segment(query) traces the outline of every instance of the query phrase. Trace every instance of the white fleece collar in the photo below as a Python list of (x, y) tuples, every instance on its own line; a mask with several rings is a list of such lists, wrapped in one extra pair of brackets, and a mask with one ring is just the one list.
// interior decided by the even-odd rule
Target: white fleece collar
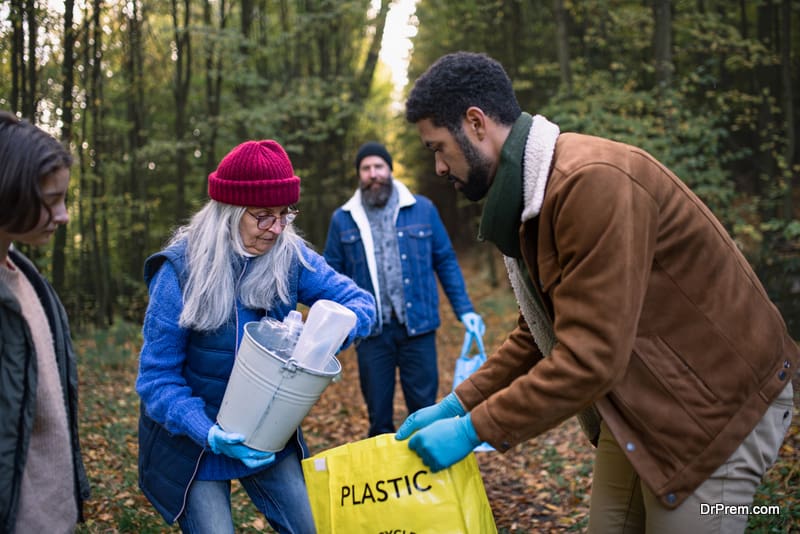
[(520, 221), (525, 222), (537, 216), (541, 210), (555, 146), (560, 130), (558, 126), (540, 115), (535, 115), (526, 144), (524, 153), (523, 176), (523, 196), (524, 206)]

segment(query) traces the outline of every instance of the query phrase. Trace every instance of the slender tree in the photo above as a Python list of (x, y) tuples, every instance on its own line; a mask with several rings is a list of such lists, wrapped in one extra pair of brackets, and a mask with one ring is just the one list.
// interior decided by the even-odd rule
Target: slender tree
[[(756, 150), (759, 174), (761, 179), (755, 179), (757, 193), (761, 193), (764, 179), (770, 180), (775, 174), (776, 167), (769, 138), (770, 126), (773, 121), (772, 109), (775, 96), (774, 67), (762, 61), (754, 72), (756, 76), (756, 85), (760, 99), (758, 111), (758, 126), (755, 133), (758, 140)], [(774, 51), (776, 42), (775, 29), (775, 9), (772, 2), (765, 2), (758, 7), (757, 34), (759, 41), (768, 53)]]
[[(124, 200), (124, 208), (119, 215), (126, 232), (125, 239), (120, 239), (120, 249), (124, 252), (119, 264), (124, 274), (117, 279), (118, 290), (126, 300), (137, 295), (137, 289), (141, 288), (140, 277), (146, 249), (150, 215), (147, 209), (147, 197), (148, 173), (144, 172), (141, 153), (146, 144), (145, 130), (146, 126), (145, 76), (143, 60), (143, 39), (145, 15), (145, 4), (143, 0), (129, 0), (121, 8), (126, 30), (123, 45), (124, 51), (122, 75), (125, 81), (124, 88), (127, 131), (125, 135), (125, 159), (127, 159), (127, 172), (120, 181), (122, 186), (115, 196)], [(123, 307), (124, 314), (128, 307)]]
[[(61, 135), (62, 141), (69, 148), (72, 142), (73, 114), (72, 92), (75, 84), (74, 75), (74, 62), (75, 32), (73, 19), (74, 15), (74, 0), (64, 0), (64, 27), (62, 73), (62, 93), (61, 102), (62, 120)], [(63, 290), (64, 286), (66, 262), (65, 253), (67, 229), (65, 225), (59, 225), (56, 231), (53, 248), (52, 278), (55, 289), (60, 294)]]
[(209, 132), (206, 138), (205, 147), (205, 174), (212, 172), (217, 165), (216, 150), (216, 145), (219, 132), (219, 120), (221, 107), (223, 72), (223, 63), (224, 53), (221, 49), (220, 42), (227, 26), (227, 13), (225, 0), (219, 0), (217, 13), (218, 31), (214, 31), (214, 25), (212, 11), (212, 4), (211, 0), (205, 0), (203, 7), (203, 14), (206, 31), (213, 34), (215, 38), (205, 38), (204, 43), (205, 65), (205, 100)]
[(103, 0), (93, 0), (90, 24), (91, 45), (90, 49), (86, 123), (88, 137), (84, 137), (91, 149), (87, 157), (89, 162), (88, 171), (88, 187), (81, 189), (81, 209), (86, 211), (84, 234), (86, 245), (81, 264), (81, 277), (90, 283), (89, 297), (95, 302), (90, 308), (93, 312), (94, 325), (100, 326), (112, 324), (113, 316), (110, 274), (110, 248), (108, 244), (105, 177), (104, 172), (104, 149), (103, 134), (105, 123), (103, 88), (103, 37), (104, 33), (102, 21)]
[(657, 86), (660, 92), (670, 88), (672, 84), (672, 78), (674, 67), (672, 60), (672, 23), (671, 0), (653, 0), (652, 4), (654, 23), (653, 48), (654, 48), (656, 81)]
[[(239, 51), (243, 60), (250, 57), (251, 49), (250, 42), (252, 35), (252, 31), (254, 16), (254, 5), (253, 0), (241, 0), (240, 29), (240, 42)], [(243, 80), (237, 79), (234, 84), (234, 93), (238, 104), (241, 109), (246, 109), (250, 106), (249, 99), (249, 92), (247, 83)], [(235, 120), (237, 137), (242, 140), (247, 139), (248, 137), (247, 119), (245, 115), (237, 115)]]
[(176, 212), (180, 219), (187, 214), (187, 207), (185, 195), (186, 185), (186, 177), (188, 173), (187, 150), (189, 143), (187, 139), (189, 93), (192, 74), (192, 53), (190, 28), (191, 0), (171, 0), (171, 14), (173, 26), (175, 61), (175, 72), (173, 90), (175, 106), (175, 128), (176, 148), (175, 152), (176, 164)]
[(38, 24), (36, 4), (35, 0), (27, 0), (25, 6), (25, 11), (28, 31), (27, 36), (27, 49), (26, 56), (23, 60), (26, 66), (23, 88), (22, 99), (22, 110), (23, 116), (27, 117), (32, 121), (36, 120), (37, 80), (37, 64), (38, 50), (37, 46), (38, 32)]
[(784, 158), (788, 169), (786, 173), (788, 183), (783, 199), (783, 218), (789, 220), (793, 218), (794, 210), (793, 196), (795, 179), (795, 173), (793, 165), (796, 151), (796, 132), (794, 116), (794, 102), (795, 96), (793, 91), (792, 70), (792, 52), (791, 48), (792, 40), (791, 24), (792, 18), (792, 0), (782, 0), (781, 5), (781, 36), (780, 49), (783, 102), (786, 137)]
[(572, 75), (570, 63), (570, 56), (567, 25), (567, 14), (565, 9), (563, 0), (553, 0), (553, 9), (555, 17), (557, 38), (556, 43), (558, 54), (559, 68), (562, 86), (568, 94), (572, 94)]

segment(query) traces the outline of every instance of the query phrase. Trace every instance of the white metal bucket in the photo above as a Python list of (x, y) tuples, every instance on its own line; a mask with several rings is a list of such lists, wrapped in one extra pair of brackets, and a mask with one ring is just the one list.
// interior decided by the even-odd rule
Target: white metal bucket
[(275, 452), (281, 450), (331, 381), (341, 373), (341, 363), (333, 356), (323, 371), (304, 368), (295, 359), (283, 360), (254, 338), (250, 331), (258, 326), (258, 322), (248, 322), (244, 328), (244, 334), (217, 418), (219, 425), (227, 432), (239, 433), (245, 436), (245, 444), (258, 450)]

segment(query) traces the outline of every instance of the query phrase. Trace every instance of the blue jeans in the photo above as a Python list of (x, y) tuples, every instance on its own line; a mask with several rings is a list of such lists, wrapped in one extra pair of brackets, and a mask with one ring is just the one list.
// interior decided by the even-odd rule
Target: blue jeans
[(367, 405), (370, 423), (369, 436), (395, 432), (393, 417), (396, 369), (399, 369), (400, 382), (409, 414), (435, 403), (438, 387), (438, 372), (435, 339), (435, 331), (416, 336), (408, 336), (405, 326), (392, 319), (384, 324), (380, 335), (362, 340), (357, 349), (361, 390)]
[[(280, 463), (271, 466), (251, 476), (240, 479), (242, 485), (259, 511), (263, 513), (271, 526), (279, 533), (304, 534), (312, 534), (316, 532), (300, 462), (296, 455), (287, 455)], [(234, 529), (230, 500), (231, 484), (230, 480), (212, 481), (196, 481), (191, 485), (184, 513), (178, 518), (182, 532), (194, 534), (234, 534)]]

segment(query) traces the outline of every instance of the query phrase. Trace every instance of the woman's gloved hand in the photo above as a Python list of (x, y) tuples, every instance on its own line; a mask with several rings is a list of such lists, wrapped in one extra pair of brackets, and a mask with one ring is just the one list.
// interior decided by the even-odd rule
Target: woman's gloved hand
[(400, 427), (395, 436), (396, 440), (402, 440), (406, 439), (416, 431), (429, 425), (437, 420), (465, 415), (465, 410), (455, 393), (450, 393), (437, 404), (418, 410), (409, 416)]
[(413, 435), (409, 441), (409, 448), (417, 453), (425, 464), (433, 473), (447, 468), (469, 455), (476, 446), (481, 442), (471, 422), (471, 414), (461, 417), (453, 417), (439, 420), (420, 430)]
[(259, 451), (243, 444), (245, 438), (241, 434), (224, 432), (217, 423), (210, 428), (207, 439), (209, 446), (214, 453), (219, 454), (223, 454), (229, 457), (241, 460), (247, 467), (254, 468), (258, 468), (267, 466), (275, 461), (275, 456), (274, 452)]

